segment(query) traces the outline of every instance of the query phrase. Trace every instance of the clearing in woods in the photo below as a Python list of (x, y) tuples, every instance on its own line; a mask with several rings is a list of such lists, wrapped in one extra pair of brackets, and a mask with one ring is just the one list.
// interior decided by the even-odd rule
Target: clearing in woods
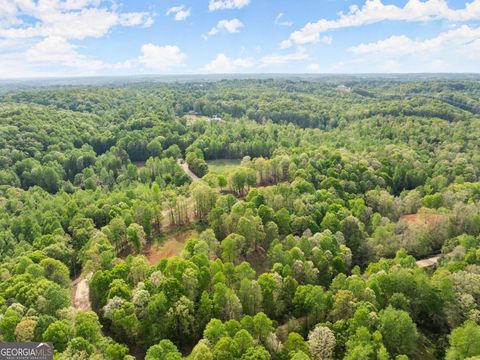
[(89, 295), (89, 288), (88, 283), (94, 273), (89, 273), (85, 276), (81, 275), (73, 281), (72, 285), (72, 302), (75, 308), (81, 311), (91, 311), (92, 309)]
[[(174, 233), (174, 232), (167, 234), (168, 240), (160, 244), (149, 244), (145, 247), (144, 252), (145, 255), (151, 264), (155, 264), (162, 259), (172, 257), (180, 254), (187, 240), (198, 235), (196, 230), (189, 229), (189, 230)], [(90, 299), (90, 295), (88, 283), (94, 273), (89, 273), (85, 276), (81, 275), (76, 279), (72, 283), (71, 297), (73, 306), (80, 311), (88, 311), (92, 310)], [(165, 228), (171, 228), (169, 210), (165, 210), (163, 213), (163, 217), (162, 226)], [(195, 180), (187, 166), (179, 160), (178, 163), (187, 174)], [(188, 204), (190, 217), (193, 217), (193, 202), (189, 199)], [(136, 163), (137, 167), (144, 166), (145, 163)]]
[(216, 115), (212, 117), (207, 116), (194, 113), (190, 113), (182, 116), (186, 119), (187, 125), (191, 126), (192, 125), (198, 121), (213, 122), (221, 123), (225, 123), (225, 120)]
[[(416, 214), (410, 214), (404, 215), (400, 217), (400, 221), (404, 221), (408, 228), (416, 227), (429, 226), (433, 224), (438, 223), (444, 220), (445, 216), (441, 214), (427, 213), (418, 213)], [(432, 255), (431, 257), (417, 260), (416, 263), (420, 268), (426, 268), (430, 267), (435, 266), (440, 258), (440, 255)]]
[(216, 160), (212, 160), (206, 161), (209, 169), (209, 173), (216, 174), (221, 174), (226, 176), (240, 166), (240, 162), (242, 162), (238, 159), (220, 159)]
[(193, 229), (178, 232), (169, 234), (167, 240), (161, 243), (153, 244), (147, 244), (144, 250), (144, 254), (152, 265), (157, 264), (160, 260), (164, 258), (168, 258), (179, 255), (183, 249), (186, 242), (190, 239), (198, 236), (198, 232)]
[(444, 215), (431, 213), (419, 213), (415, 214), (411, 214), (403, 215), (399, 219), (403, 221), (409, 226), (414, 225), (414, 226), (423, 225), (429, 225), (433, 223), (438, 222), (444, 219)]

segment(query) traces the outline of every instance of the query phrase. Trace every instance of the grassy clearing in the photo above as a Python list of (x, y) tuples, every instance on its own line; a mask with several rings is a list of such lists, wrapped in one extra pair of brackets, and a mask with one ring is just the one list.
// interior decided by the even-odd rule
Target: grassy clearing
[(240, 166), (240, 164), (241, 160), (237, 159), (221, 159), (217, 160), (213, 160), (207, 161), (207, 162), (209, 169), (209, 173), (226, 175), (230, 173)]

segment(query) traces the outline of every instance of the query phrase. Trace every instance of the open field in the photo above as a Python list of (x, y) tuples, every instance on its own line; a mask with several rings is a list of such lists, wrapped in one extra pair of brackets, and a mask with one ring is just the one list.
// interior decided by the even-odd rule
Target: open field
[(210, 173), (227, 175), (240, 166), (240, 160), (238, 159), (220, 159), (216, 160), (213, 160), (207, 161)]

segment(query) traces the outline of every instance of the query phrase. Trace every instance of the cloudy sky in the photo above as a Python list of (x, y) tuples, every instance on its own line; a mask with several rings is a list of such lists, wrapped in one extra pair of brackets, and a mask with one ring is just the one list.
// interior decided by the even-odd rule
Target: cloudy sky
[(480, 0), (463, 1), (455, 0), (206, 0), (0, 0), (0, 78), (57, 76), (156, 74), (227, 73), (348, 73), (423, 72), (480, 72)]

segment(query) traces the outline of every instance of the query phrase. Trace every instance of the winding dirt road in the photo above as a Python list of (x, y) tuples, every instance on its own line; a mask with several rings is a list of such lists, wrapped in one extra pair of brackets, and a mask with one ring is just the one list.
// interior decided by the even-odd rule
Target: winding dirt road
[[(89, 311), (92, 309), (90, 300), (89, 287), (88, 282), (94, 274), (90, 272), (84, 278), (82, 275), (80, 276), (72, 282), (72, 302), (74, 307), (79, 310), (84, 311)], [(440, 254), (432, 257), (416, 261), (417, 266), (421, 268), (426, 268), (430, 267), (435, 266), (440, 258)], [(184, 172), (193, 180), (199, 180), (199, 177), (194, 174), (188, 167), (188, 164), (182, 160), (178, 159), (178, 163)], [(168, 218), (169, 210), (164, 210), (164, 218)]]
[[(81, 275), (72, 282), (72, 286), (71, 295), (72, 303), (75, 308), (81, 311), (91, 311), (92, 309), (90, 298), (90, 294), (88, 282), (89, 282), (93, 275), (93, 273), (91, 272), (85, 276)], [(193, 173), (188, 167), (187, 163), (181, 159), (177, 160), (179, 165), (186, 174), (194, 181), (201, 179)], [(170, 226), (169, 216), (170, 210), (163, 210), (163, 217), (162, 226), (166, 228)], [(189, 201), (187, 202), (190, 204), (193, 202)], [(173, 256), (174, 254), (170, 255)]]
[(187, 163), (182, 159), (178, 159), (177, 161), (178, 165), (182, 168), (182, 170), (193, 180), (191, 181), (200, 180), (200, 178), (190, 170)]

